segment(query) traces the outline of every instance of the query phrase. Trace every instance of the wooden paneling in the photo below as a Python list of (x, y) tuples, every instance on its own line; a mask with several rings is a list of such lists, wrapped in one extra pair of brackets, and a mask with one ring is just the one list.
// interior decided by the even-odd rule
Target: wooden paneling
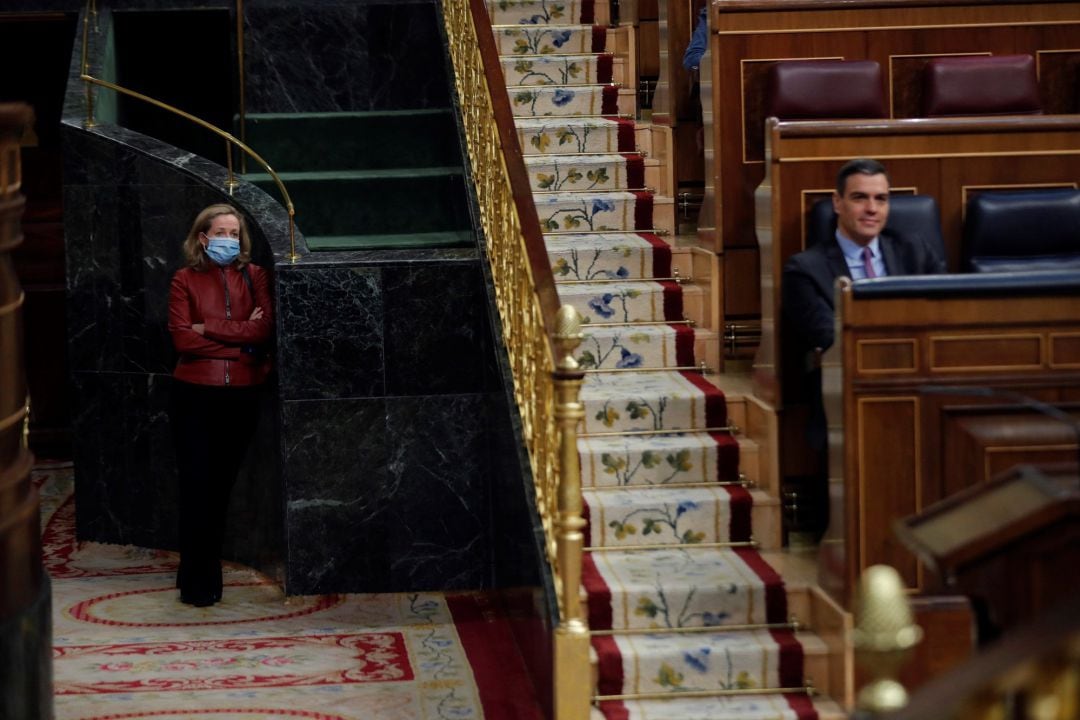
[[(918, 117), (921, 113), (922, 67), (931, 57), (961, 54), (1033, 54), (1038, 58), (1044, 106), (1052, 113), (1080, 111), (1076, 78), (1080, 48), (1080, 3), (1060, 1), (1024, 2), (889, 0), (856, 3), (845, 0), (790, 1), (724, 0), (711, 3), (711, 51), (713, 55), (711, 144), (716, 153), (708, 185), (716, 195), (714, 222), (701, 222), (717, 229), (702, 239), (717, 249), (757, 247), (753, 193), (765, 175), (763, 118), (764, 78), (769, 66), (778, 59), (838, 58), (875, 60), (882, 65), (884, 88), (893, 118)], [(876, 157), (919, 154), (917, 150), (894, 148), (885, 143), (859, 151), (834, 139), (828, 140), (833, 156), (844, 160), (862, 154)], [(1010, 168), (1002, 167), (995, 177), (1006, 178)], [(945, 181), (939, 173), (932, 184)], [(977, 174), (966, 180), (975, 183)]]
[[(861, 570), (877, 561), (895, 565), (912, 589), (940, 590), (893, 536), (893, 522), (975, 485), (983, 483), (1016, 463), (1071, 460), (1078, 454), (1075, 427), (1038, 409), (1039, 402), (1059, 407), (1080, 421), (1080, 365), (1052, 363), (1056, 344), (1059, 356), (1075, 360), (1080, 347), (1080, 292), (1026, 293), (1019, 288), (1008, 295), (853, 298), (848, 283), (841, 285), (837, 343), (823, 357), (823, 389), (830, 434), (830, 473), (842, 512), (835, 512), (825, 544), (833, 560), (822, 583), (844, 602)], [(781, 458), (793, 453), (789, 445), (781, 447)], [(792, 442), (785, 427), (782, 436)]]
[[(897, 193), (929, 194), (938, 200), (948, 268), (954, 272), (961, 270), (964, 209), (971, 194), (994, 189), (1080, 187), (1080, 116), (1052, 117), (811, 122), (771, 122), (769, 129), (768, 175), (758, 191), (758, 233), (763, 253), (761, 286), (770, 296), (761, 302), (763, 328), (773, 328), (779, 315), (781, 296), (779, 281), (785, 260), (805, 248), (806, 212), (813, 202), (830, 194), (836, 171), (850, 157), (875, 156), (884, 160)], [(924, 346), (942, 372), (953, 372), (972, 366), (968, 352), (1001, 354), (988, 362), (1003, 371), (1045, 362), (1040, 353), (1050, 356), (1052, 365), (1080, 362), (1080, 341), (1063, 336), (1054, 340), (1043, 334), (1040, 347), (1013, 337), (999, 347), (989, 340), (966, 342), (942, 340)], [(779, 367), (781, 337), (762, 342), (758, 358), (762, 388), (775, 381), (768, 367)], [(726, 293), (734, 298), (736, 291), (729, 283)]]

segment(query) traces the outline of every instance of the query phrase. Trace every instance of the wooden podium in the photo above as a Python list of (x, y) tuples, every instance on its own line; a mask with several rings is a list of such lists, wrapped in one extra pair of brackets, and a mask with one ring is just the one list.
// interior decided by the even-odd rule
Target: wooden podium
[(1019, 465), (988, 483), (972, 487), (935, 504), (920, 514), (896, 521), (897, 535), (945, 584), (970, 597), (979, 617), (980, 644), (1034, 617), (1080, 591), (1080, 481), (1075, 463), (1040, 467)]

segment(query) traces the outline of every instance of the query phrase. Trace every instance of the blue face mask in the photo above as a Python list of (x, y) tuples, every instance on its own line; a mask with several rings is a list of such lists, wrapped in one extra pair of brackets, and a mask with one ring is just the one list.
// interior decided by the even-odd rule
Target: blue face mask
[(209, 239), (205, 251), (208, 257), (216, 264), (220, 266), (225, 266), (231, 263), (238, 257), (240, 250), (240, 244), (238, 239), (227, 237), (214, 237)]

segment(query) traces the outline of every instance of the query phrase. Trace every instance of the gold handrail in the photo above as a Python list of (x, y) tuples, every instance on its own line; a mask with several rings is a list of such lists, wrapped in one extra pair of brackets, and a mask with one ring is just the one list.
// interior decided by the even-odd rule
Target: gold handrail
[(524, 166), (484, 0), (444, 0), (442, 7), (482, 227), (523, 433), (535, 485), (537, 507), (544, 530), (547, 558), (553, 572), (561, 619), (553, 637), (555, 717), (559, 720), (588, 718), (591, 689), (588, 628), (580, 597), (584, 541), (580, 465), (576, 446), (577, 428), (585, 413), (578, 396), (584, 373), (572, 356), (580, 340), (580, 316), (571, 306), (560, 306)]
[[(295, 248), (295, 209), (290, 196), (279, 176), (263, 158), (251, 148), (231, 134), (198, 117), (149, 96), (102, 79), (89, 75), (88, 56), (89, 18), (92, 13), (97, 16), (95, 0), (87, 0), (83, 21), (82, 67), (80, 79), (86, 83), (87, 109), (87, 118), (83, 126), (88, 129), (95, 127), (91, 85), (96, 85), (143, 101), (180, 116), (218, 135), (237, 147), (260, 164), (275, 182), (281, 194), (288, 213), (289, 225), (290, 262), (296, 262), (299, 258)], [(231, 153), (227, 153), (228, 161), (228, 178), (225, 185), (231, 190), (236, 184), (233, 175), (231, 159)]]

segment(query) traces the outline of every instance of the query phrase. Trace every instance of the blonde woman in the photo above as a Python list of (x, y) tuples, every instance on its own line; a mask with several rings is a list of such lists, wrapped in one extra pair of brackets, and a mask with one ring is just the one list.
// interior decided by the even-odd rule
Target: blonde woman
[(180, 564), (176, 580), (182, 602), (199, 607), (211, 606), (222, 598), (221, 554), (229, 497), (258, 421), (259, 390), (272, 369), (265, 349), (272, 332), (272, 304), (266, 271), (250, 263), (251, 244), (243, 218), (234, 207), (218, 203), (199, 212), (184, 243), (185, 266), (174, 275), (170, 288), (168, 326), (179, 359), (174, 370), (170, 417), (178, 466)]

